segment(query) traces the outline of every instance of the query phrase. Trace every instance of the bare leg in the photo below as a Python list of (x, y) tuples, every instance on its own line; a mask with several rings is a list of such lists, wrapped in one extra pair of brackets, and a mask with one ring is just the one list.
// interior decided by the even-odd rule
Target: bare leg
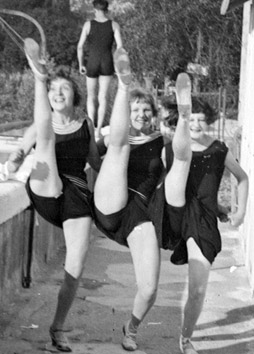
[(137, 349), (136, 338), (137, 330), (139, 325), (153, 305), (156, 299), (160, 269), (160, 252), (154, 227), (151, 222), (146, 222), (137, 226), (128, 237), (127, 241), (131, 252), (135, 273), (137, 285), (137, 291), (134, 302), (131, 318), (125, 325), (123, 329), (125, 335), (123, 339), (122, 346), (127, 350), (132, 351)]
[(57, 196), (61, 193), (62, 187), (62, 183), (59, 177), (57, 168), (55, 152), (55, 137), (52, 126), (52, 117), (51, 108), (49, 103), (46, 82), (36, 77), (35, 74), (35, 95), (34, 118), (36, 133), (36, 145), (34, 157), (34, 164), (31, 175), (30, 182), (30, 186), (34, 193), (44, 196)]
[(134, 301), (133, 313), (141, 322), (152, 306), (156, 298), (159, 275), (160, 267), (160, 253), (158, 243), (153, 224), (150, 222), (146, 222), (136, 227), (129, 236), (127, 240), (131, 252), (136, 278), (138, 290)]
[(187, 74), (180, 74), (177, 79), (176, 86), (178, 110), (179, 112), (179, 116), (177, 125), (172, 144), (174, 154), (174, 158), (172, 166), (165, 179), (165, 194), (167, 203), (173, 206), (180, 207), (185, 204), (185, 190), (188, 177), (192, 154), (191, 149), (191, 142), (189, 126), (189, 120), (191, 112), (191, 86), (189, 78)]
[(94, 135), (99, 138), (103, 124), (106, 113), (107, 105), (108, 92), (112, 76), (100, 76), (99, 79), (99, 86), (98, 99), (99, 105), (98, 109), (96, 134)]
[(187, 242), (188, 253), (189, 273), (189, 283), (188, 298), (185, 307), (184, 311), (184, 315), (182, 327), (182, 335), (187, 338), (191, 338), (194, 328), (202, 310), (203, 305), (210, 271), (211, 265), (207, 259), (203, 255), (201, 251), (196, 243), (193, 238), (189, 238)]
[(98, 78), (94, 78), (86, 77), (87, 91), (87, 113), (89, 118), (95, 123), (95, 121), (97, 114), (97, 90)]
[(130, 149), (128, 141), (129, 123), (129, 99), (128, 86), (119, 83), (119, 85), (112, 112), (110, 123), (110, 132), (109, 143), (106, 155), (103, 161), (95, 186), (94, 193), (95, 205), (103, 214), (110, 214), (119, 211), (126, 205), (128, 197), (127, 180), (127, 170), (129, 158), (129, 153)]

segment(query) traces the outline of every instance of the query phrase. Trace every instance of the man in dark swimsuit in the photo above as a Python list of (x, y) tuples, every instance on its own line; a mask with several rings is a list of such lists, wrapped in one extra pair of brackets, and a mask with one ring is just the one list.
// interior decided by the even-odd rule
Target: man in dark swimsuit
[[(87, 113), (94, 123), (97, 115), (97, 127), (95, 131), (95, 136), (97, 140), (101, 134), (101, 130), (105, 116), (107, 103), (107, 95), (112, 76), (114, 72), (112, 52), (112, 47), (115, 40), (117, 48), (122, 47), (122, 43), (119, 24), (114, 21), (109, 20), (106, 15), (108, 11), (108, 2), (105, 0), (95, 0), (93, 3), (95, 14), (95, 20), (85, 22), (78, 44), (78, 54), (79, 70), (82, 75), (86, 74), (87, 92)], [(86, 41), (88, 42), (88, 59), (85, 67), (84, 64), (84, 57), (83, 48)], [(99, 83), (98, 100), (98, 113), (96, 109), (97, 105), (97, 86)]]

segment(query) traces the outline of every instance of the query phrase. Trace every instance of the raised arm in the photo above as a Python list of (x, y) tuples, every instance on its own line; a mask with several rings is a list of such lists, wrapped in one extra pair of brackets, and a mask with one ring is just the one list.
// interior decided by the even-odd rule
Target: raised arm
[(80, 38), (78, 43), (77, 50), (77, 55), (79, 66), (79, 70), (80, 74), (84, 75), (86, 73), (86, 69), (84, 65), (84, 59), (83, 48), (89, 34), (91, 26), (91, 22), (90, 21), (86, 21), (84, 25), (82, 30)]
[(122, 44), (122, 40), (120, 31), (120, 27), (118, 23), (113, 21), (112, 24), (112, 26), (114, 34), (114, 38), (116, 43), (117, 49), (121, 48), (123, 46)]
[(243, 222), (246, 210), (247, 201), (248, 195), (248, 176), (235, 159), (230, 151), (227, 154), (225, 161), (225, 165), (229, 170), (235, 177), (237, 179), (238, 185), (238, 200), (237, 211), (229, 216), (230, 221), (233, 226), (238, 226), (242, 224)]

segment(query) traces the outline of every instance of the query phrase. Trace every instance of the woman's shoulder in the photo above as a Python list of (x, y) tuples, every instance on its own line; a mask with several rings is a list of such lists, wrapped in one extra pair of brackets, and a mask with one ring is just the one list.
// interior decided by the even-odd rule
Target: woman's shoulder
[(217, 139), (214, 139), (213, 144), (214, 148), (217, 150), (224, 151), (222, 152), (227, 152), (228, 150), (228, 148), (226, 144), (224, 144), (226, 143)]

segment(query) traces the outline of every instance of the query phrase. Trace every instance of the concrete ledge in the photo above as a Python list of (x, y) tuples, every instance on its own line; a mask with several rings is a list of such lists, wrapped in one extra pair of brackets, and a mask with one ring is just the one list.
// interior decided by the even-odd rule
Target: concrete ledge
[(31, 125), (33, 121), (16, 121), (18, 122), (14, 122), (4, 123), (0, 124), (0, 131), (2, 135), (2, 133), (6, 133), (9, 135), (13, 135), (14, 131), (15, 132), (18, 134), (14, 134), (14, 135), (24, 136), (23, 135), (23, 133), (25, 129)]
[(17, 181), (7, 181), (0, 184), (0, 225), (10, 219), (24, 210), (30, 205), (30, 201), (26, 192), (24, 183)]

